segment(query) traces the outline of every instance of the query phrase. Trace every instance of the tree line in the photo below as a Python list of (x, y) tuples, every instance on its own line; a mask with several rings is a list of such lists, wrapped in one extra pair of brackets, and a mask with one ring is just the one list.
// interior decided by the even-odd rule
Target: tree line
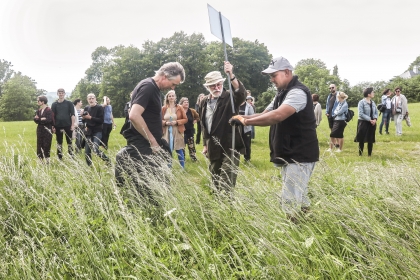
[[(147, 77), (153, 76), (155, 71), (163, 64), (170, 61), (178, 61), (184, 66), (186, 74), (186, 81), (176, 88), (177, 98), (188, 97), (192, 107), (199, 94), (205, 92), (203, 85), (204, 77), (208, 72), (216, 70), (223, 71), (224, 50), (221, 42), (206, 42), (203, 35), (199, 33), (188, 35), (182, 31), (174, 33), (170, 38), (162, 38), (159, 42), (145, 41), (141, 48), (132, 45), (128, 46), (121, 45), (110, 48), (100, 46), (93, 51), (91, 64), (72, 92), (71, 99), (80, 98), (85, 101), (88, 93), (95, 93), (99, 100), (104, 96), (108, 96), (112, 101), (114, 117), (122, 117), (124, 105), (129, 99), (129, 95), (139, 81)], [(337, 64), (331, 71), (321, 59), (310, 58), (300, 60), (295, 66), (295, 73), (304, 84), (308, 86), (312, 93), (320, 94), (320, 103), (324, 104), (329, 93), (328, 86), (333, 83), (349, 96), (348, 100), (349, 106), (354, 107), (362, 97), (363, 88), (373, 86), (377, 94), (375, 98), (376, 102), (380, 100), (380, 94), (386, 88), (402, 87), (404, 93), (410, 102), (420, 102), (420, 75), (410, 79), (395, 78), (390, 81), (364, 82), (351, 86), (348, 80), (340, 77)], [(251, 92), (256, 101), (257, 112), (261, 112), (270, 103), (276, 92), (269, 80), (268, 76), (261, 75), (261, 71), (266, 68), (271, 60), (272, 56), (266, 46), (258, 41), (248, 41), (238, 38), (233, 38), (233, 47), (227, 46), (228, 59), (234, 66), (234, 71), (237, 76)], [(0, 119), (7, 121), (28, 120), (33, 117), (36, 106), (36, 96), (43, 94), (45, 90), (37, 89), (35, 81), (29, 77), (13, 70), (11, 63), (5, 60), (0, 60)], [(409, 65), (409, 69), (420, 64), (420, 55)]]

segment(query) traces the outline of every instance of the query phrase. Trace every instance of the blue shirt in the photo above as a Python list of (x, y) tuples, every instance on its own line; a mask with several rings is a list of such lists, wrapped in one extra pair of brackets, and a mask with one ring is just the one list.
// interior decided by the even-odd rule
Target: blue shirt
[(104, 123), (108, 124), (112, 124), (112, 117), (111, 119), (112, 113), (112, 106), (110, 105), (108, 105), (104, 107)]

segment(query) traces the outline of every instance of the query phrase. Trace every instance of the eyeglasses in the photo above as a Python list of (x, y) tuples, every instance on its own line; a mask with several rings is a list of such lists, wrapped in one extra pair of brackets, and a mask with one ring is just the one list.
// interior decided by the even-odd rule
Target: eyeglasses
[(222, 88), (223, 86), (223, 84), (221, 83), (217, 83), (219, 84), (210, 85), (209, 88), (214, 89), (217, 87), (218, 88)]
[(335, 87), (331, 87), (328, 89), (335, 89)]
[(400, 92), (400, 90), (396, 90), (395, 92)]

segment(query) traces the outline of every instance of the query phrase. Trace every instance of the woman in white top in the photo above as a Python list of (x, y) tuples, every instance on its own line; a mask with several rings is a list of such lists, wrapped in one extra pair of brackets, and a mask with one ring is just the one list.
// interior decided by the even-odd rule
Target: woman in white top
[(402, 135), (402, 122), (405, 116), (408, 115), (408, 103), (406, 97), (400, 92), (402, 91), (400, 87), (396, 87), (398, 88), (395, 88), (395, 95), (392, 99), (391, 102), (391, 106), (392, 114), (394, 119), (397, 137)]

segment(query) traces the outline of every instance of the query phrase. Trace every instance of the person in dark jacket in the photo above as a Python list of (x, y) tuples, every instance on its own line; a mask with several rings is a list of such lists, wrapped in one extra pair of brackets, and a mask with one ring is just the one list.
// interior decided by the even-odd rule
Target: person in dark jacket
[(283, 186), (281, 197), (281, 201), (282, 207), (290, 219), (296, 220), (296, 215), (301, 211), (306, 212), (311, 204), (308, 195), (308, 183), (316, 162), (319, 160), (319, 149), (316, 131), (316, 122), (313, 107), (312, 98), (309, 89), (299, 81), (297, 76), (292, 75), (293, 68), (289, 61), (283, 57), (279, 57), (272, 60), (268, 68), (261, 72), (264, 74), (270, 75), (270, 79), (278, 89), (273, 105), (273, 110), (264, 114), (257, 114), (249, 116), (235, 116), (231, 121), (232, 123), (239, 122), (243, 125), (265, 126), (270, 125), (270, 136), (269, 140), (271, 161), (278, 167), (281, 167)]
[(96, 100), (96, 96), (92, 93), (87, 95), (87, 99), (89, 106), (85, 107), (82, 118), (85, 123), (85, 135), (86, 139), (85, 150), (85, 155), (86, 161), (89, 166), (92, 164), (91, 151), (92, 150), (103, 160), (109, 162), (109, 158), (101, 151), (99, 150), (99, 146), (101, 142), (102, 136), (102, 127), (104, 120), (104, 110), (102, 106), (97, 104)]
[[(228, 61), (224, 61), (224, 67), (225, 73), (229, 76), (232, 87), (235, 114), (233, 113), (231, 100), (229, 92), (223, 88), (223, 82), (227, 79), (222, 77), (220, 71), (215, 71), (208, 73), (205, 77), (205, 81), (204, 85), (210, 94), (201, 101), (199, 110), (200, 122), (202, 126), (203, 142), (203, 153), (210, 160), (210, 164), (209, 168), (212, 175), (212, 179), (215, 187), (219, 192), (223, 191), (227, 194), (230, 195), (236, 182), (236, 169), (239, 165), (239, 153), (235, 152), (233, 163), (231, 158), (232, 144), (232, 129), (228, 122), (230, 118), (239, 113), (239, 106), (245, 101), (246, 95), (246, 89), (233, 73), (233, 67)], [(244, 146), (240, 132), (243, 128), (235, 127), (235, 150), (243, 152)]]
[(52, 103), (51, 110), (53, 111), (54, 123), (52, 131), (56, 133), (57, 149), (57, 157), (61, 160), (63, 156), (63, 150), (62, 146), (63, 142), (63, 133), (65, 136), (68, 147), (68, 152), (70, 156), (73, 156), (72, 137), (73, 131), (75, 128), (75, 117), (74, 106), (72, 102), (65, 99), (66, 95), (65, 91), (62, 87), (57, 90), (58, 100)]

